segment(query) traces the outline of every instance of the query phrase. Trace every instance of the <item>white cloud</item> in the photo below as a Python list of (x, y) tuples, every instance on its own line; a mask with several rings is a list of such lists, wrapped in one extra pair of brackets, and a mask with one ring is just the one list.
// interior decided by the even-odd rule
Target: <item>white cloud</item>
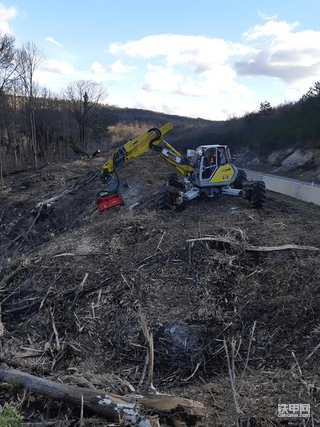
[(50, 59), (48, 60), (44, 60), (39, 67), (40, 72), (48, 72), (61, 75), (68, 76), (73, 75), (75, 71), (73, 66), (70, 63), (66, 62), (58, 61), (54, 59)]
[(171, 68), (167, 68), (162, 66), (153, 66), (152, 64), (148, 63), (147, 67), (148, 71), (145, 76), (145, 81), (143, 86), (143, 90), (150, 92), (156, 91), (159, 92), (173, 92), (177, 91), (181, 82), (183, 78), (181, 74), (177, 72), (175, 73)]
[[(171, 93), (186, 96), (199, 97), (211, 99), (219, 96), (224, 93), (228, 93), (233, 97), (244, 95), (251, 96), (251, 91), (246, 87), (235, 82), (236, 74), (231, 65), (231, 57), (241, 56), (246, 54), (256, 52), (256, 49), (242, 44), (229, 42), (221, 39), (211, 38), (200, 36), (187, 36), (168, 34), (170, 35), (161, 35), (149, 36), (137, 41), (133, 41), (123, 44), (116, 43), (110, 46), (109, 52), (115, 55), (128, 57), (150, 59), (142, 88), (145, 92)], [(154, 61), (161, 61), (161, 65), (155, 65)]]
[(277, 38), (286, 38), (290, 32), (300, 25), (298, 21), (292, 24), (288, 24), (287, 22), (283, 21), (268, 20), (264, 25), (257, 25), (247, 31), (243, 35), (243, 37), (248, 40), (255, 40), (262, 37), (271, 37), (273, 36)]
[(102, 65), (102, 64), (97, 61), (96, 61), (91, 64), (91, 68), (90, 68), (92, 73), (95, 74), (102, 74), (106, 72), (106, 70)]
[(46, 36), (48, 37), (45, 37), (45, 40), (60, 47), (63, 47), (63, 45), (51, 37), (50, 36)]
[(264, 20), (277, 20), (277, 14), (271, 16), (267, 15), (264, 13), (260, 11), (259, 10), (258, 15)]
[[(204, 117), (214, 119), (224, 119), (229, 116), (239, 115), (257, 109), (261, 101), (260, 96), (267, 96), (273, 105), (286, 100), (297, 100), (320, 76), (320, 31), (299, 31), (299, 22), (278, 21), (276, 15), (269, 16), (259, 11), (260, 18), (264, 20), (263, 24), (254, 26), (244, 33), (242, 43), (235, 43), (226, 40), (201, 36), (188, 36), (169, 34), (163, 34), (148, 36), (141, 39), (124, 43), (111, 43), (108, 52), (117, 57), (116, 63), (106, 67), (97, 62), (93, 62), (90, 72), (110, 77), (109, 73), (116, 75), (134, 69), (124, 65), (128, 57), (137, 67), (144, 81), (126, 79), (122, 97), (113, 94), (116, 104), (197, 117)], [(257, 84), (254, 80), (263, 77), (262, 92), (268, 95), (261, 95), (256, 90)]]
[(270, 20), (263, 25), (258, 25), (250, 29), (244, 33), (244, 37), (249, 41), (256, 41), (261, 43), (260, 49), (235, 64), (238, 75), (243, 76), (268, 76), (278, 78), (292, 86), (295, 82), (297, 88), (300, 82), (306, 79), (317, 79), (320, 73), (320, 31), (296, 31), (299, 24), (298, 22), (291, 24), (283, 21), (281, 22)]
[(114, 55), (148, 59), (158, 57), (164, 57), (168, 66), (180, 65), (190, 67), (196, 72), (200, 73), (214, 67), (218, 63), (225, 63), (230, 57), (245, 54), (252, 52), (252, 48), (239, 43), (235, 43), (219, 39), (200, 36), (186, 36), (180, 35), (169, 34), (165, 35), (157, 35), (149, 36), (137, 41), (131, 41), (123, 44), (117, 43), (110, 44), (109, 53)]
[(6, 8), (4, 4), (0, 2), (0, 32), (5, 33), (11, 34), (11, 33), (10, 29), (8, 20), (9, 21), (15, 17), (16, 17), (18, 12), (16, 7), (12, 7)]
[(145, 81), (142, 89), (148, 92), (174, 93), (185, 96), (209, 98), (218, 98), (223, 94), (227, 94), (232, 98), (236, 98), (242, 95), (251, 96), (252, 92), (243, 85), (238, 84), (234, 81), (236, 74), (229, 65), (217, 65), (214, 70), (210, 70), (203, 73), (203, 76), (192, 76), (192, 74), (186, 76), (179, 72), (168, 67), (156, 66), (152, 66), (149, 62), (148, 67), (148, 71), (145, 76)]
[(96, 61), (91, 64), (91, 72), (94, 74), (104, 74), (111, 73), (116, 74), (129, 73), (137, 68), (134, 66), (129, 66), (124, 64), (119, 60), (118, 59), (115, 63), (109, 66), (105, 67), (100, 63)]
[[(140, 90), (137, 95), (135, 100), (131, 103), (130, 107), (135, 108), (150, 109), (154, 111), (164, 112), (168, 114), (174, 114), (196, 118), (199, 117), (215, 120), (224, 120), (235, 115), (240, 115), (246, 112), (241, 99), (231, 102), (229, 96), (221, 96), (219, 99), (213, 100), (209, 97), (205, 98), (184, 96), (182, 103), (179, 94), (175, 94), (148, 92)], [(250, 102), (245, 105), (251, 112), (254, 108), (254, 102)]]
[(133, 66), (124, 65), (120, 60), (117, 60), (115, 63), (108, 67), (107, 68), (108, 72), (117, 73), (115, 74), (122, 73), (127, 73), (132, 71), (137, 68)]

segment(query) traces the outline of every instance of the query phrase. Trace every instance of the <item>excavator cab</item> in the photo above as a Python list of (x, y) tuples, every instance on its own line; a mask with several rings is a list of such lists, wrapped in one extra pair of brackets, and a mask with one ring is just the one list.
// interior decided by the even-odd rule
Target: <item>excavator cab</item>
[(188, 150), (188, 157), (194, 167), (194, 183), (200, 187), (205, 187), (217, 185), (224, 185), (234, 182), (235, 170), (230, 161), (231, 159), (229, 150), (227, 146), (213, 145), (209, 146), (201, 146), (194, 150)]

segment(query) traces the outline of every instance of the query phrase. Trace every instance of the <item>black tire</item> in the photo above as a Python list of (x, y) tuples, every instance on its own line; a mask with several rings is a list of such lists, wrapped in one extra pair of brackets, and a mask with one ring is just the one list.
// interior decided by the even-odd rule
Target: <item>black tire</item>
[(256, 209), (260, 209), (264, 207), (266, 202), (266, 186), (264, 182), (262, 181), (258, 181), (253, 183), (253, 187), (251, 191), (250, 206), (251, 208)]
[(247, 182), (247, 176), (245, 171), (241, 169), (238, 169), (238, 173), (234, 183), (234, 188), (238, 189), (242, 189), (243, 188), (243, 184), (246, 180)]
[(159, 200), (158, 198), (159, 204), (159, 208), (162, 209), (172, 209), (173, 205), (173, 202), (171, 194), (171, 188), (168, 186), (163, 186), (159, 193)]
[(178, 175), (176, 173), (172, 173), (167, 177), (166, 181), (168, 186), (174, 187), (180, 190), (181, 188), (182, 190), (182, 185), (180, 181), (179, 180)]

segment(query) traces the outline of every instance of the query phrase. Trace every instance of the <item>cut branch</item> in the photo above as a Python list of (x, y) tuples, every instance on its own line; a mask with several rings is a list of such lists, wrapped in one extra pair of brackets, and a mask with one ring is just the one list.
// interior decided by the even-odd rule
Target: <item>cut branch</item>
[[(143, 333), (148, 345), (148, 352), (146, 362), (146, 367), (148, 364), (148, 387), (153, 388), (153, 379), (154, 357), (154, 348), (153, 337), (152, 333), (148, 330), (145, 317), (140, 310), (140, 315), (141, 325)], [(142, 384), (144, 376), (145, 375), (143, 375), (140, 382)]]
[[(64, 300), (69, 300), (73, 299), (78, 296), (86, 294), (100, 289), (109, 284), (111, 278), (107, 278), (101, 282), (81, 287), (81, 288), (77, 287), (73, 289), (63, 292), (61, 296)], [(31, 302), (27, 302), (19, 307), (10, 310), (6, 310), (2, 313), (4, 316), (9, 315), (20, 315), (28, 311), (33, 311), (39, 309), (43, 304), (43, 298), (39, 298)], [(50, 302), (46, 302), (47, 306)]]
[(187, 242), (206, 241), (210, 241), (229, 244), (229, 245), (241, 248), (247, 251), (270, 252), (275, 251), (288, 250), (292, 249), (293, 250), (303, 250), (320, 251), (320, 248), (315, 247), (311, 246), (296, 245), (290, 244), (278, 246), (272, 246), (268, 247), (260, 246), (253, 246), (248, 244), (244, 242), (242, 243), (223, 237), (213, 237), (209, 236), (205, 237), (187, 240)]
[(6, 288), (5, 287), (18, 272), (22, 269), (22, 265), (19, 265), (15, 270), (4, 277), (0, 282), (0, 289)]

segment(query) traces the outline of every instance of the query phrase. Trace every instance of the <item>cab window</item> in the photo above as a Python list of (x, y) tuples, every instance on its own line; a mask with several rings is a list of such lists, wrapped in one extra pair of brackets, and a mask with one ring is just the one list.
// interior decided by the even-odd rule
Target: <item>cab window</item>
[(223, 165), (228, 163), (228, 159), (226, 151), (227, 150), (223, 147), (219, 147), (217, 150), (217, 155), (218, 165)]

